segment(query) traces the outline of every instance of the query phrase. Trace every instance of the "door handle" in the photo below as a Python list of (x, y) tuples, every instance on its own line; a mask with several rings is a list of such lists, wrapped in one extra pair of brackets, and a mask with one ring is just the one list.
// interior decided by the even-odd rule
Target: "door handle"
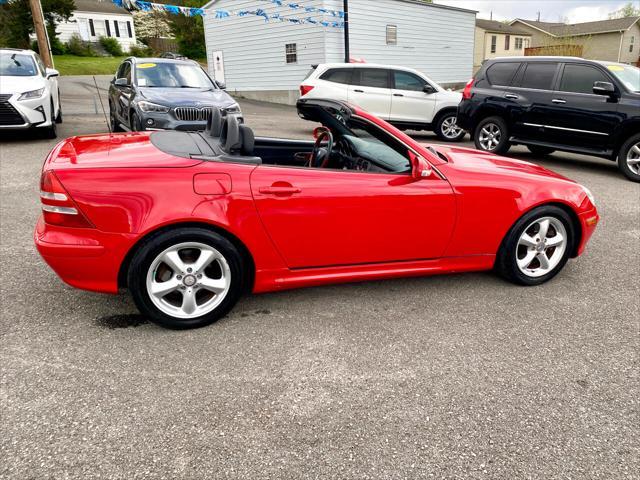
[(364, 91), (359, 89), (355, 89), (354, 92), (359, 93), (364, 93)]
[(508, 99), (518, 99), (519, 97), (518, 95), (512, 94), (505, 94), (504, 97)]
[(404, 97), (404, 95), (399, 93), (395, 93), (394, 95), (393, 93), (393, 96), (398, 97)]
[(259, 189), (259, 193), (267, 195), (292, 195), (297, 193), (301, 193), (301, 189), (291, 186), (281, 186), (273, 185), (269, 187), (263, 187)]
[(552, 99), (552, 103), (557, 104), (566, 104), (566, 100), (560, 99)]

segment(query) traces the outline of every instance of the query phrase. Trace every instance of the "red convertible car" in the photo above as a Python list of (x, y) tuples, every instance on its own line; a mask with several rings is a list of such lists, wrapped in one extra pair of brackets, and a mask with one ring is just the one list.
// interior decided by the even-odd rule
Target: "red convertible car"
[(599, 220), (591, 193), (583, 186), (536, 165), (460, 147), (421, 145), (385, 122), (349, 104), (323, 100), (299, 101), (298, 115), (317, 124), (314, 141), (255, 138), (250, 128), (215, 112), (205, 132), (157, 131), (72, 137), (56, 146), (44, 163), (41, 181), (42, 214), (33, 235), (40, 254), (65, 282), (77, 288), (112, 293), (128, 287), (140, 311), (157, 324), (171, 328), (204, 327), (229, 312), (243, 291), (263, 292), (341, 282), (493, 269), (512, 282), (524, 285), (538, 285), (554, 277), (571, 257), (581, 255)]

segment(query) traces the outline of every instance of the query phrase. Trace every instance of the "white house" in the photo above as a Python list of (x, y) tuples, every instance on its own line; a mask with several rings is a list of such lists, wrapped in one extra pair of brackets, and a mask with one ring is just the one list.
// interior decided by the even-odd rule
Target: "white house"
[(85, 41), (97, 42), (101, 36), (112, 37), (117, 39), (126, 53), (131, 46), (136, 44), (135, 30), (132, 13), (113, 4), (111, 0), (75, 0), (76, 9), (68, 22), (62, 22), (57, 26), (58, 38), (65, 44), (74, 34), (79, 36)]
[[(332, 22), (337, 19), (329, 14), (308, 13), (303, 9), (292, 10), (285, 1), (278, 7), (277, 2), (252, 0), (213, 0), (205, 5), (204, 25), (209, 69), (211, 75), (226, 83), (228, 89), (250, 98), (293, 104), (299, 96), (298, 86), (308, 73), (312, 65), (344, 61), (344, 33), (342, 29), (309, 24), (294, 24), (252, 15), (237, 16), (240, 11), (263, 9), (271, 18), (275, 13), (287, 18), (308, 18)], [(464, 85), (472, 75), (474, 49), (475, 11), (412, 0), (349, 0), (350, 57), (373, 63), (400, 65), (418, 69), (445, 87)], [(342, 0), (306, 0), (299, 3), (304, 6), (339, 11), (343, 8)], [(216, 10), (227, 10), (232, 14), (225, 18), (216, 18)]]

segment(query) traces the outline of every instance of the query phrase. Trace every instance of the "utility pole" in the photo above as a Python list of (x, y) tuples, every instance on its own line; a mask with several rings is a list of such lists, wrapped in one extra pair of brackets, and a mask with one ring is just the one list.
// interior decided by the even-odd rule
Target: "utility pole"
[(53, 60), (51, 54), (50, 47), (41, 4), (39, 0), (29, 0), (30, 7), (32, 14), (39, 51), (41, 57), (46, 67), (53, 68)]
[(345, 63), (350, 63), (350, 49), (349, 26), (349, 11), (348, 0), (344, 0), (343, 4), (344, 18), (344, 41), (345, 59)]

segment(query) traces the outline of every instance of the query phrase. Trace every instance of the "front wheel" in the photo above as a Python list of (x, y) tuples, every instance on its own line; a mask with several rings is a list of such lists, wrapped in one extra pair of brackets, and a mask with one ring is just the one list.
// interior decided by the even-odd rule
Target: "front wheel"
[(154, 235), (134, 254), (128, 274), (128, 285), (138, 309), (154, 323), (170, 329), (187, 329), (207, 326), (227, 314), (236, 303), (243, 289), (244, 277), (243, 258), (233, 244), (217, 233), (201, 228), (183, 228)]
[(618, 166), (621, 172), (629, 179), (635, 182), (640, 182), (640, 134), (637, 134), (628, 139), (621, 147), (618, 159)]
[(130, 126), (132, 131), (142, 131), (145, 129), (144, 128), (140, 119), (137, 113), (136, 112), (132, 112), (131, 117), (131, 124)]
[(51, 125), (48, 127), (46, 127), (42, 130), (44, 138), (49, 139), (53, 139), (57, 138), (57, 126), (56, 121), (54, 116), (55, 112), (53, 103), (53, 99), (51, 99), (50, 110)]
[(476, 149), (498, 154), (505, 154), (510, 148), (508, 128), (505, 121), (501, 117), (495, 116), (486, 118), (479, 123), (474, 132), (474, 141)]
[(514, 283), (528, 286), (539, 285), (548, 281), (560, 272), (568, 260), (574, 244), (575, 234), (573, 224), (567, 213), (560, 208), (553, 206), (543, 206), (533, 210), (525, 215), (514, 225), (505, 238), (498, 253), (496, 261), (496, 270), (501, 276)]
[(460, 142), (464, 137), (466, 132), (457, 125), (457, 116), (456, 112), (450, 112), (441, 116), (436, 123), (435, 129), (434, 131), (441, 140), (452, 142)]

